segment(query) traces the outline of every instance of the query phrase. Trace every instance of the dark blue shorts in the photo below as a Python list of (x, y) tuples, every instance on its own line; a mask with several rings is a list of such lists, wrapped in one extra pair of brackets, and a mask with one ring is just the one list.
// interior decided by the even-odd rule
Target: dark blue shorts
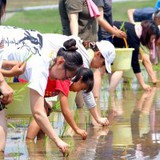
[(137, 9), (135, 10), (133, 15), (135, 23), (136, 22), (140, 22), (144, 20), (152, 20), (152, 14), (155, 13), (156, 9), (152, 7), (146, 7), (148, 8)]

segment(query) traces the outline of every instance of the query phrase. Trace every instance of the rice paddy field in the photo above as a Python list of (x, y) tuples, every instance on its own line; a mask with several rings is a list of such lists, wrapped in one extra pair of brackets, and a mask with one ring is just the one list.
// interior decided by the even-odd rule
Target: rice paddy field
[[(74, 102), (74, 94), (70, 95), (70, 106), (74, 115), (75, 120), (79, 127), (84, 129), (87, 131), (88, 135), (86, 140), (82, 140), (79, 136), (75, 134), (65, 121), (61, 111), (55, 109), (49, 118), (52, 125), (57, 134), (66, 142), (71, 146), (69, 157), (64, 157), (54, 143), (46, 136), (41, 139), (36, 139), (33, 141), (26, 141), (26, 135), (28, 126), (32, 119), (29, 103), (29, 93), (27, 88), (23, 91), (20, 100), (17, 100), (8, 106), (6, 113), (8, 128), (7, 140), (4, 154), (0, 152), (0, 159), (11, 160), (91, 160), (160, 160), (160, 88), (160, 84), (153, 85), (144, 68), (142, 68), (143, 76), (146, 82), (152, 86), (151, 92), (144, 92), (137, 82), (136, 77), (130, 72), (125, 72), (120, 84), (118, 86), (114, 95), (109, 95), (108, 88), (108, 78), (106, 74), (103, 78), (100, 98), (97, 105), (100, 111), (101, 115), (108, 118), (110, 122), (110, 125), (106, 127), (98, 126), (93, 126), (92, 118), (85, 106), (82, 108), (77, 109)], [(1, 25), (12, 25), (25, 28), (35, 29), (43, 33), (61, 33), (62, 27), (61, 27), (59, 14), (56, 8), (32, 10), (25, 10), (24, 8), (29, 7), (42, 6), (57, 5), (57, 1), (52, 0), (20, 0), (8, 0), (6, 14)], [(144, 1), (136, 0), (128, 0), (130, 1), (116, 2), (113, 3), (113, 16), (114, 20), (127, 20), (127, 8), (140, 8), (150, 6), (154, 6), (155, 0), (148, 0)], [(160, 78), (159, 65), (153, 67), (158, 78)], [(10, 107), (17, 108), (14, 110), (8, 109)], [(24, 108), (28, 109), (22, 114)]]

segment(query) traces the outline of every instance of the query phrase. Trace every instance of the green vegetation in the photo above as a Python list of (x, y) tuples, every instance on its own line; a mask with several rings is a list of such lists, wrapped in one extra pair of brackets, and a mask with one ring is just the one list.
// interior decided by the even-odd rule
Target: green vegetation
[(61, 25), (59, 14), (58, 10), (54, 9), (53, 10), (49, 9), (50, 10), (38, 10), (28, 11), (18, 12), (16, 13), (10, 18), (3, 23), (5, 25), (10, 25), (24, 28), (25, 29), (34, 29), (39, 31), (43, 33), (61, 33), (62, 30)]
[[(43, 33), (61, 33), (62, 31), (62, 29), (58, 9), (50, 9), (48, 10), (42, 10), (24, 11), (15, 13), (15, 14), (4, 23), (2, 24), (7, 25), (11, 25), (24, 28), (27, 29), (35, 29)], [(154, 6), (156, 0), (143, 1), (133, 0), (132, 1), (126, 2), (119, 2), (113, 3), (113, 20), (119, 20), (126, 21), (128, 20), (127, 15), (127, 10), (130, 8), (141, 8), (149, 6)]]
[(23, 93), (26, 89), (28, 87), (29, 83), (26, 83), (23, 87), (19, 89), (14, 91), (14, 100), (18, 101), (22, 101), (23, 96), (24, 97)]

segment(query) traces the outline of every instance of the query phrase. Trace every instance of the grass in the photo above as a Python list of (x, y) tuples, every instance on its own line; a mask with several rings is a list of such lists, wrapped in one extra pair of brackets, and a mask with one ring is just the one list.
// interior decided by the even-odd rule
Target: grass
[(58, 10), (54, 9), (53, 10), (49, 9), (50, 10), (38, 10), (28, 11), (18, 12), (16, 13), (10, 18), (5, 22), (2, 24), (7, 25), (11, 25), (24, 28), (25, 29), (34, 29), (39, 31), (43, 33), (61, 33), (62, 29), (60, 19)]
[[(62, 29), (58, 9), (49, 9), (47, 10), (40, 10), (26, 11), (18, 12), (4, 22), (3, 25), (11, 25), (24, 28), (25, 29), (34, 29), (39, 31), (43, 33), (62, 33)], [(132, 0), (134, 1), (124, 2), (117, 2), (113, 3), (113, 12), (112, 10), (113, 16), (113, 20), (115, 20), (128, 21), (127, 12), (128, 9), (131, 8), (141, 8), (150, 6), (154, 6), (156, 0), (148, 0), (144, 1)]]

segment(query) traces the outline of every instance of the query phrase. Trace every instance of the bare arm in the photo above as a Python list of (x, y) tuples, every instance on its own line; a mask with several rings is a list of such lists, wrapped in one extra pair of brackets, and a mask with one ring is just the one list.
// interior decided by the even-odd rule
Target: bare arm
[(104, 118), (100, 117), (96, 106), (89, 109), (89, 110), (91, 114), (98, 124), (100, 124), (104, 126), (109, 125), (109, 122), (107, 118)]
[(60, 99), (61, 109), (66, 121), (67, 121), (67, 123), (71, 126), (74, 131), (82, 137), (82, 139), (86, 139), (87, 135), (87, 132), (86, 131), (79, 128), (75, 122), (71, 111), (69, 107), (68, 100), (68, 98), (62, 93), (60, 93), (59, 97)]
[(75, 14), (68, 14), (68, 16), (70, 23), (70, 30), (72, 35), (78, 36), (79, 27), (77, 26), (79, 26), (78, 23), (78, 13), (73, 13)]
[(141, 73), (142, 72), (134, 74), (136, 75), (138, 81), (142, 87), (145, 91), (150, 91), (151, 89), (151, 87), (149, 85), (145, 84), (143, 77)]
[(129, 22), (134, 23), (135, 23), (133, 16), (135, 9), (128, 9), (127, 14), (128, 12), (128, 18)]
[(3, 60), (2, 67), (3, 68), (11, 68), (19, 63), (18, 61), (13, 61)]
[[(18, 63), (12, 66), (13, 67), (8, 70), (9, 69), (5, 70), (7, 69), (0, 69), (1, 73), (6, 77), (11, 77), (18, 76), (24, 72), (26, 67), (26, 63), (20, 62), (22, 63)], [(11, 67), (10, 63), (9, 65), (8, 63), (9, 66), (7, 68)], [(6, 64), (5, 66), (7, 66)]]
[(154, 85), (157, 81), (156, 75), (153, 69), (152, 64), (151, 62), (148, 54), (141, 54), (142, 58), (142, 61), (146, 69), (146, 70), (150, 77)]
[(98, 19), (98, 22), (100, 26), (111, 34), (117, 37), (122, 38), (126, 38), (126, 33), (114, 27), (113, 27), (105, 20), (103, 14), (104, 16), (103, 8), (102, 7), (98, 7), (100, 12), (100, 16), (96, 19)]
[(44, 97), (40, 96), (39, 93), (32, 89), (30, 89), (30, 93), (31, 107), (32, 113), (36, 121), (40, 127), (56, 144), (64, 154), (65, 153), (67, 152), (67, 148), (69, 145), (60, 139), (56, 133), (55, 132), (51, 124), (50, 123), (48, 118), (45, 112), (44, 103)]

